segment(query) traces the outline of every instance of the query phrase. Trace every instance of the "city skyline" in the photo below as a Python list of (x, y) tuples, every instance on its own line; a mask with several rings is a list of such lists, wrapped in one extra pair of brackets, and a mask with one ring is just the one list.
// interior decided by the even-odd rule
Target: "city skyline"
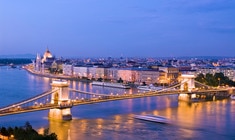
[(57, 56), (88, 57), (117, 57), (121, 56), (126, 57), (168, 57), (191, 56), (234, 56), (235, 46), (235, 20), (233, 16), (235, 13), (233, 6), (235, 2), (230, 0), (209, 0), (187, 1), (183, 0), (175, 1), (154, 1), (152, 0), (147, 3), (143, 1), (112, 1), (104, 0), (100, 2), (86, 1), (83, 0), (79, 1), (45, 1), (36, 2), (28, 1), (12, 2), (4, 0), (0, 2), (0, 55), (8, 55), (29, 53), (30, 54), (43, 53), (47, 47)]

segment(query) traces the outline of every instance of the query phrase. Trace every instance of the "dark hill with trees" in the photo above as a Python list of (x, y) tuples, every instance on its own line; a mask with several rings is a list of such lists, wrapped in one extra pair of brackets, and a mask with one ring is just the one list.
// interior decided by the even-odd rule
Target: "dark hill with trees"
[[(38, 132), (33, 129), (29, 122), (26, 122), (24, 126), (20, 127), (13, 127), (15, 128), (10, 127), (6, 128), (7, 127), (0, 127), (0, 133), (1, 135), (9, 138), (9, 139), (24, 140), (57, 140), (57, 135), (54, 133), (49, 134), (49, 130), (47, 129), (44, 130), (44, 134), (38, 134)], [(1, 137), (0, 139), (1, 140)]]
[(0, 66), (3, 65), (10, 65), (8, 64), (20, 65), (32, 63), (32, 60), (28, 58), (0, 58)]
[(231, 86), (235, 86), (235, 82), (234, 82), (231, 80), (226, 76), (225, 77), (223, 73), (216, 73), (213, 75), (214, 74), (209, 74), (209, 73), (205, 75), (201, 74), (198, 75), (195, 80), (196, 80), (207, 85), (212, 86), (227, 86), (225, 85)]

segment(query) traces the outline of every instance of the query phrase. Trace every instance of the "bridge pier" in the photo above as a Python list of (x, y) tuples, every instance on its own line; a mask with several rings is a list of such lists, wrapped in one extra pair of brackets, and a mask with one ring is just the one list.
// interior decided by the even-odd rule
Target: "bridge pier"
[(180, 101), (184, 101), (189, 102), (200, 101), (198, 100), (202, 98), (200, 98), (199, 99), (196, 93), (188, 92), (190, 93), (180, 93), (178, 97), (179, 102)]
[(212, 101), (225, 99), (229, 98), (230, 94), (229, 95), (229, 91), (225, 90), (223, 91), (212, 91), (208, 93), (205, 91), (197, 92), (199, 91), (193, 92), (183, 93), (179, 94), (179, 95), (178, 99), (182, 101), (192, 102), (199, 101)]
[(65, 120), (72, 120), (71, 110), (69, 109), (50, 109), (49, 113), (49, 117), (50, 119)]
[(73, 104), (72, 103), (69, 98), (69, 88), (68, 90), (69, 85), (67, 81), (59, 80), (53, 80), (51, 84), (53, 90), (57, 90), (56, 92), (52, 93), (51, 102), (51, 104), (55, 104), (59, 106), (55, 107), (57, 108), (51, 109), (49, 111), (48, 117), (52, 119), (66, 120), (70, 120), (72, 119), (71, 108)]

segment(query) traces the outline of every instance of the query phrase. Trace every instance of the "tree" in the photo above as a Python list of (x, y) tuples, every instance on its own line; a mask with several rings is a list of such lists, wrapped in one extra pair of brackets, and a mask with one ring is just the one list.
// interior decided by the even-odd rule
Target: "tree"
[(8, 127), (7, 132), (8, 130), (9, 136), (13, 134), (14, 133), (14, 129), (12, 127)]
[(147, 85), (146, 82), (142, 82), (142, 85), (145, 86)]
[(44, 130), (44, 134), (43, 135), (45, 136), (49, 134), (49, 128), (45, 129)]
[(194, 79), (202, 83), (204, 83), (210, 86), (217, 86), (224, 85), (235, 86), (235, 82), (234, 82), (231, 80), (226, 76), (225, 77), (223, 73), (215, 73), (214, 75), (212, 74), (207, 73), (205, 76), (202, 74), (200, 74)]
[(99, 78), (96, 80), (102, 82), (103, 80), (103, 78)]
[(120, 79), (116, 82), (120, 83), (124, 83), (123, 82), (122, 78), (118, 78)]
[(0, 127), (0, 131), (1, 135), (7, 136), (10, 137), (12, 135), (14, 135), (14, 139), (21, 140), (57, 140), (57, 135), (54, 133), (49, 134), (49, 129), (45, 129), (44, 134), (45, 135), (42, 135), (38, 134), (36, 130), (33, 129), (29, 122), (26, 122), (24, 126), (18, 128), (18, 127), (13, 128), (9, 127), (8, 128), (2, 127)]
[(0, 133), (5, 136), (9, 136), (9, 134), (6, 128), (5, 127), (1, 127)]
[(47, 135), (45, 139), (50, 140), (57, 140), (58, 139), (56, 134), (54, 133), (49, 134), (51, 135)]
[(205, 83), (206, 79), (205, 81), (205, 76), (201, 73), (194, 79), (202, 83)]
[(31, 131), (33, 129), (30, 123), (27, 121), (24, 126), (25, 130), (27, 131)]

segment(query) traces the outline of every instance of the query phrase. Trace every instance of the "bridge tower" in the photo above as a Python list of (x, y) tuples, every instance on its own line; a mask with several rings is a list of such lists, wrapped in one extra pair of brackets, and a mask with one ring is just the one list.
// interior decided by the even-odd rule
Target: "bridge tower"
[(71, 120), (72, 118), (71, 111), (72, 103), (69, 98), (69, 88), (68, 90), (69, 85), (67, 81), (63, 80), (55, 80), (51, 82), (52, 90), (56, 90), (56, 92), (53, 92), (52, 95), (51, 100), (51, 104), (59, 105), (56, 108), (52, 109), (50, 109), (48, 117), (54, 119), (67, 120)]
[[(195, 75), (191, 74), (182, 74), (181, 77), (182, 81), (181, 79), (181, 83), (180, 90), (183, 91), (191, 92), (193, 88), (194, 90), (195, 86)], [(180, 93), (178, 97), (179, 100), (188, 101), (193, 100), (191, 99), (195, 98), (196, 95), (195, 94), (185, 93)]]
[(185, 91), (193, 91), (191, 90), (195, 88), (195, 82), (194, 78), (195, 80), (195, 75), (191, 74), (182, 74), (181, 76), (182, 80), (181, 83), (180, 90)]

